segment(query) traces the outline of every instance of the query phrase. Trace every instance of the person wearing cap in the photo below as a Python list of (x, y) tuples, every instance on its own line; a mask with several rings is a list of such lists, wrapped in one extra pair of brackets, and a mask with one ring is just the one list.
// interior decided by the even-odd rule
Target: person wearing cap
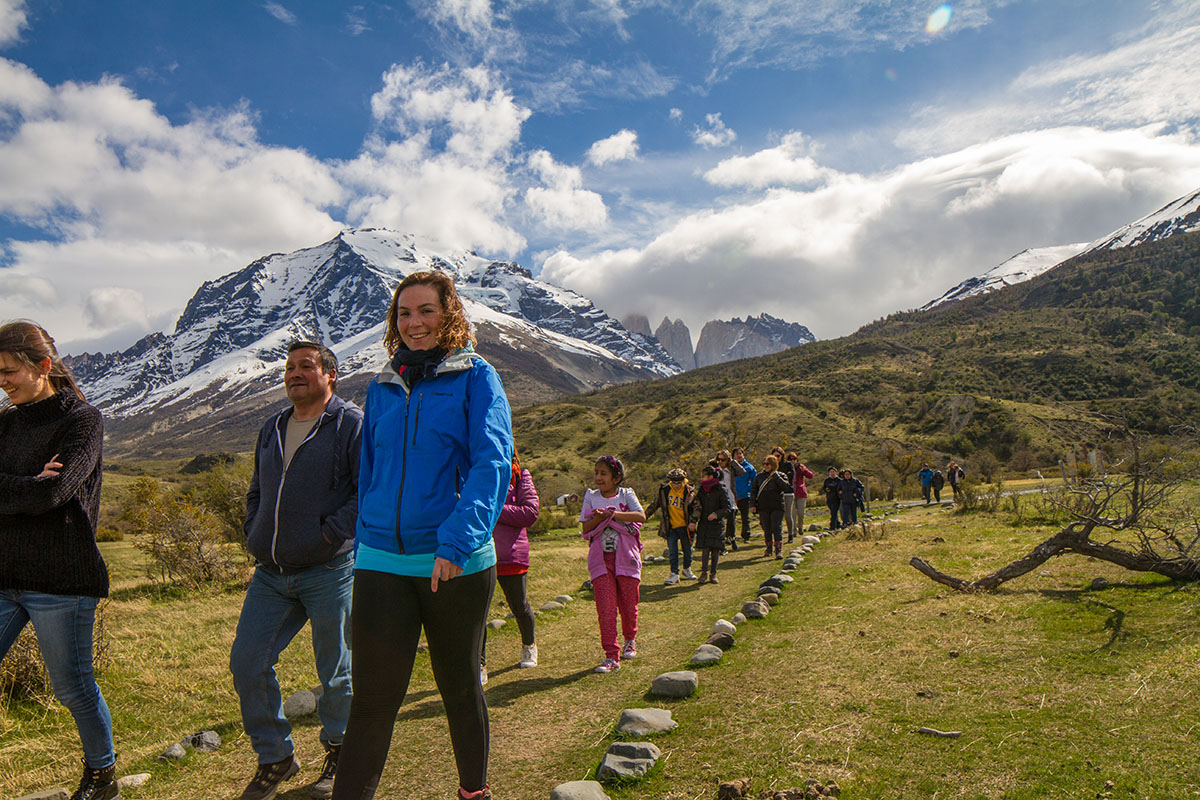
[(695, 495), (694, 489), (687, 479), (686, 472), (680, 468), (673, 468), (667, 474), (667, 482), (660, 485), (657, 497), (646, 510), (646, 518), (652, 516), (656, 511), (660, 512), (659, 536), (667, 540), (670, 573), (664, 585), (677, 585), (681, 576), (679, 569), (679, 550), (683, 549), (683, 565), (682, 578), (688, 580), (697, 578), (691, 569), (693, 559), (692, 542), (688, 527), (688, 518)]

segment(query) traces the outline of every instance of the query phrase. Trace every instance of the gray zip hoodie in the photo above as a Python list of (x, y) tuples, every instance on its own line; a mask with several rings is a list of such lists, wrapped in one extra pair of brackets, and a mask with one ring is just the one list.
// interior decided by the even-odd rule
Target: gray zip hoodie
[(277, 572), (292, 573), (325, 563), (352, 549), (358, 513), (357, 487), (363, 413), (357, 406), (335, 395), (296, 451), (285, 473), (283, 466), (283, 442), (293, 409), (290, 405), (267, 421), (260, 432), (255, 453), (255, 467), (247, 497), (247, 510), (244, 528), (248, 552), (262, 565)]

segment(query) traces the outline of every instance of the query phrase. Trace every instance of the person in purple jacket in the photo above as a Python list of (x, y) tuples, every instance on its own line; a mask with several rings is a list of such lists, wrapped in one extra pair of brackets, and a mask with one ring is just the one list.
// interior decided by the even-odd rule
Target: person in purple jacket
[[(526, 529), (538, 519), (540, 502), (529, 471), (521, 468), (518, 456), (514, 448), (511, 479), (506, 499), (493, 533), (497, 559), (497, 581), (516, 620), (523, 644), (520, 668), (537, 667), (538, 654), (534, 633), (534, 617), (527, 590), (527, 575), (529, 567), (529, 543)], [(487, 683), (486, 656), (486, 629), (485, 627), (480, 674), (481, 683)]]

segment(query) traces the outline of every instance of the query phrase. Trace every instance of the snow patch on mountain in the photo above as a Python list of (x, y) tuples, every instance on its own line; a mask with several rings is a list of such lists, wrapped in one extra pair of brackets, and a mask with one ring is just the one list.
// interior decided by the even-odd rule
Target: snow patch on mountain
[(1034, 278), (1066, 260), (1084, 251), (1088, 246), (1087, 242), (1023, 250), (982, 275), (969, 278), (949, 290), (940, 297), (921, 307), (922, 311), (969, 297), (990, 292)]

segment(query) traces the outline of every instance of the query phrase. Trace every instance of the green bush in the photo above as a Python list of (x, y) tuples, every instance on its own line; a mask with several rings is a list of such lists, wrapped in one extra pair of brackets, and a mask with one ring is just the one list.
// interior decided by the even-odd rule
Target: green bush
[(161, 585), (178, 584), (190, 587), (214, 583), (226, 583), (243, 578), (247, 559), (244, 549), (229, 544), (224, 534), (226, 524), (215, 514), (198, 501), (194, 495), (167, 488), (151, 478), (139, 478), (126, 489), (122, 505), (122, 518), (136, 537), (136, 546), (149, 557), (147, 575)]

